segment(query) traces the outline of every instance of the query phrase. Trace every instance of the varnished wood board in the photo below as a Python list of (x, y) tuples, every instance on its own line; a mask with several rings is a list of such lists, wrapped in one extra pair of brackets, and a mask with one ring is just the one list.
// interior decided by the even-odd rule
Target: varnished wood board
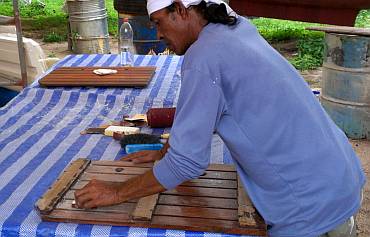
[[(143, 87), (147, 86), (150, 82), (155, 73), (156, 67), (152, 67), (146, 66), (148, 67), (61, 67), (54, 70), (39, 80), (40, 85), (46, 87), (54, 87), (61, 86), (65, 87), (80, 86), (87, 86), (110, 87)], [(117, 70), (117, 74), (102, 75), (98, 75), (93, 72), (96, 69), (110, 69)]]
[[(238, 201), (242, 188), (238, 183), (236, 172), (234, 167), (226, 165), (211, 165), (204, 175), (198, 179), (186, 182), (173, 190), (169, 190), (158, 195), (146, 198), (148, 202), (144, 199), (134, 200), (118, 205), (88, 210), (74, 208), (72, 204), (75, 190), (79, 189), (85, 185), (93, 178), (114, 181), (123, 181), (146, 172), (154, 164), (141, 164), (135, 165), (130, 162), (118, 161), (92, 161), (89, 165), (69, 189), (59, 200), (52, 211), (46, 214), (41, 212), (41, 218), (45, 221), (67, 222), (80, 223), (143, 227), (148, 228), (158, 228), (213, 232), (219, 232), (223, 233), (266, 236), (266, 227), (263, 220), (259, 215), (248, 198), (244, 196), (242, 201)], [(247, 222), (240, 219), (241, 215), (249, 217)], [(134, 219), (135, 212), (139, 214), (140, 218)]]

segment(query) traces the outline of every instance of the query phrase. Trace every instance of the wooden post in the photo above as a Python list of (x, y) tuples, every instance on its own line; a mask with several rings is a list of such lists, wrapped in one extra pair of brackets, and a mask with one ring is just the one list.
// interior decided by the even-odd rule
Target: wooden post
[(25, 56), (25, 51), (23, 42), (22, 31), (21, 22), (19, 13), (18, 0), (13, 0), (13, 7), (14, 17), (15, 21), (17, 38), (18, 48), (19, 59), (20, 63), (21, 75), (22, 80), (21, 81), (21, 86), (23, 86), (23, 88), (27, 86), (27, 68)]

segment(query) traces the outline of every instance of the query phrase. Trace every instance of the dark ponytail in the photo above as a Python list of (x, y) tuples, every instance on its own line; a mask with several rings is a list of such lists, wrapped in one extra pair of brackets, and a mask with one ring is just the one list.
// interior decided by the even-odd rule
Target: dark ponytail
[[(209, 23), (218, 23), (231, 26), (236, 24), (237, 20), (238, 19), (234, 16), (230, 16), (227, 12), (226, 5), (222, 3), (220, 4), (212, 3), (208, 4), (204, 1), (203, 1), (198, 4), (199, 5), (191, 6), (197, 9), (204, 17)], [(175, 3), (174, 3), (167, 7), (167, 11), (171, 12), (175, 11)]]

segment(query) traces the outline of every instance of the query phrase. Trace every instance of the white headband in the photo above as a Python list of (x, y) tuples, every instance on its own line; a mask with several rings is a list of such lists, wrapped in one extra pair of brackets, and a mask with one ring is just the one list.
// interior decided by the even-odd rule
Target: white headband
[[(147, 10), (149, 15), (153, 14), (152, 13), (165, 8), (171, 5), (176, 0), (147, 0)], [(219, 4), (223, 3), (226, 6), (228, 14), (235, 16), (236, 16), (236, 14), (230, 7), (230, 6), (221, 0), (204, 0), (207, 4), (210, 3), (214, 3)], [(176, 1), (181, 1), (186, 8), (193, 5), (198, 5), (203, 0), (178, 0)]]

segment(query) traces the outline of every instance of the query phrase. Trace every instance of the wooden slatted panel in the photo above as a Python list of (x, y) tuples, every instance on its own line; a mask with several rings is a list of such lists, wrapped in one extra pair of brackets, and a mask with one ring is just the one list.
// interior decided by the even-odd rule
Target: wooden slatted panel
[(39, 81), (40, 85), (45, 87), (50, 86), (66, 86), (64, 87), (73, 86), (121, 86), (142, 87), (147, 86), (154, 75), (156, 67), (109, 67), (109, 69), (117, 70), (117, 74), (103, 75), (104, 76), (98, 75), (92, 72), (96, 69), (105, 68), (108, 67), (62, 67), (57, 69), (56, 69), (48, 74)]
[[(75, 183), (65, 195), (61, 201), (49, 215), (42, 215), (42, 219), (48, 221), (55, 221), (117, 225), (143, 227), (177, 229), (197, 231), (221, 232), (231, 234), (260, 235), (266, 235), (265, 225), (260, 215), (252, 216), (255, 220), (254, 225), (248, 225), (244, 227), (240, 227), (239, 222), (239, 213), (237, 179), (236, 173), (233, 167), (218, 165), (210, 167), (203, 176), (198, 179), (186, 182), (175, 189), (160, 194), (150, 220), (135, 220), (132, 218), (140, 200), (131, 200), (125, 203), (119, 205), (88, 210), (75, 209), (72, 205), (74, 198), (74, 191), (81, 188), (85, 185), (93, 178), (114, 181), (123, 181), (133, 177), (146, 171), (151, 168), (154, 164), (141, 164), (137, 166), (129, 162), (93, 161), (90, 165), (80, 177), (78, 182)], [(148, 208), (144, 208), (146, 214)]]

